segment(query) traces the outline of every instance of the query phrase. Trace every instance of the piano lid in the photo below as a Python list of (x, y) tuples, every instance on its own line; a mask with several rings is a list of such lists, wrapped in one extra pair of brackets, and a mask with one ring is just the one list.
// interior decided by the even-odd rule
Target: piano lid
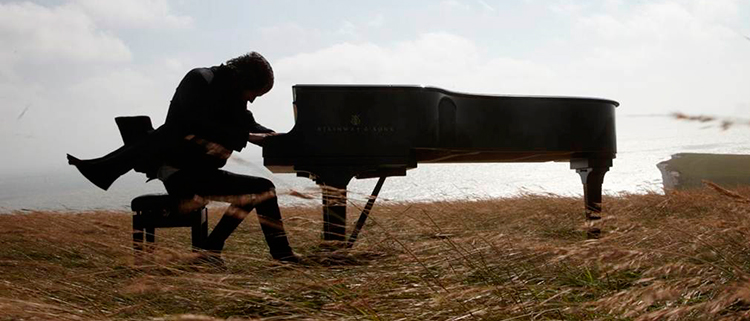
[(597, 102), (614, 105), (616, 107), (620, 106), (619, 102), (609, 99), (593, 97), (561, 96), (527, 95), (508, 95), (486, 94), (480, 94), (460, 92), (446, 90), (438, 87), (415, 85), (387, 85), (365, 84), (297, 84), (292, 87), (294, 96), (294, 100), (296, 100), (296, 89), (299, 88), (306, 90), (331, 90), (362, 91), (380, 90), (385, 91), (391, 90), (396, 92), (401, 91), (417, 91), (421, 90), (441, 93), (455, 97), (489, 98), (493, 99), (497, 98), (514, 99), (561, 99), (573, 102), (578, 101)]

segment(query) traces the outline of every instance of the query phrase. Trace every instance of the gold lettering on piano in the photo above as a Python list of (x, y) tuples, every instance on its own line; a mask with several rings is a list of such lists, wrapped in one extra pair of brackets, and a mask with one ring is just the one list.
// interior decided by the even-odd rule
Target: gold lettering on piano
[(360, 114), (352, 114), (349, 121), (351, 125), (343, 126), (318, 126), (316, 129), (317, 132), (324, 133), (373, 133), (377, 134), (386, 133), (394, 133), (396, 128), (389, 126), (362, 126), (363, 119)]
[(350, 133), (374, 133), (378, 134), (383, 133), (391, 133), (395, 132), (395, 128), (388, 126), (318, 126), (316, 129), (317, 132), (324, 133), (339, 133), (343, 132)]

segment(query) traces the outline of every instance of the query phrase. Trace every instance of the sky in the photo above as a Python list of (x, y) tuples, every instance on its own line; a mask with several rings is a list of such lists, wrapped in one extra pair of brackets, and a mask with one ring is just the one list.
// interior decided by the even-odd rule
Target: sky
[[(449, 90), (480, 94), (517, 95), (589, 96), (619, 100), (618, 115), (659, 115), (677, 112), (750, 118), (750, 0), (570, 1), (566, 0), (366, 1), (257, 1), (139, 0), (117, 1), (83, 0), (49, 1), (0, 1), (0, 143), (5, 150), (0, 154), (0, 175), (19, 175), (66, 167), (66, 152), (82, 158), (99, 157), (120, 146), (121, 141), (113, 117), (125, 115), (149, 115), (156, 127), (163, 123), (173, 91), (186, 72), (195, 67), (213, 66), (249, 51), (261, 52), (272, 64), (277, 78), (274, 89), (248, 106), (260, 123), (282, 133), (294, 127), (291, 86), (295, 84), (406, 84), (434, 86)], [(251, 146), (239, 154), (244, 159), (260, 158), (260, 147)]]

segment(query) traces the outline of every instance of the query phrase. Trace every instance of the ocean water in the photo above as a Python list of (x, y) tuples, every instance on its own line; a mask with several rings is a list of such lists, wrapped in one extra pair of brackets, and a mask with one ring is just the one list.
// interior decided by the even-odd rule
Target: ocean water
[[(655, 164), (679, 152), (750, 154), (750, 125), (737, 125), (724, 131), (715, 123), (702, 123), (679, 121), (667, 116), (625, 116), (617, 118), (618, 153), (613, 166), (604, 178), (604, 194), (662, 192), (661, 175)], [(416, 169), (408, 171), (406, 177), (391, 177), (386, 180), (377, 202), (426, 202), (438, 200), (467, 200), (506, 197), (527, 193), (547, 193), (569, 196), (583, 195), (579, 176), (565, 163), (503, 163), (499, 164), (439, 164), (421, 165)], [(66, 210), (108, 209), (127, 210), (131, 199), (141, 194), (164, 192), (163, 185), (158, 180), (146, 183), (143, 175), (131, 172), (122, 177), (107, 191), (101, 191), (83, 178), (74, 168), (69, 166), (57, 171), (31, 175), (0, 177), (0, 212), (35, 209)], [(231, 162), (226, 169), (239, 173), (270, 178), (278, 188), (280, 204), (288, 206), (320, 204), (320, 190), (312, 181), (289, 174), (273, 174), (263, 167), (261, 157), (251, 158), (242, 153), (240, 161)], [(350, 201), (364, 204), (377, 179), (355, 180), (349, 186)], [(309, 196), (313, 199), (306, 199), (290, 195), (292, 190)]]

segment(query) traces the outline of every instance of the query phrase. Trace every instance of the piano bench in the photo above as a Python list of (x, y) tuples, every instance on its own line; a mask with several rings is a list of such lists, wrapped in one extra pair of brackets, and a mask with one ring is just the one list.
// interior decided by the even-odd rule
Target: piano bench
[(131, 202), (131, 208), (134, 213), (132, 218), (133, 232), (133, 244), (137, 263), (145, 248), (148, 252), (152, 252), (155, 239), (155, 228), (186, 227), (191, 227), (192, 248), (195, 250), (203, 245), (207, 237), (208, 231), (207, 210), (204, 206), (186, 214), (179, 213), (178, 209), (181, 199), (165, 194), (149, 194), (136, 197)]

